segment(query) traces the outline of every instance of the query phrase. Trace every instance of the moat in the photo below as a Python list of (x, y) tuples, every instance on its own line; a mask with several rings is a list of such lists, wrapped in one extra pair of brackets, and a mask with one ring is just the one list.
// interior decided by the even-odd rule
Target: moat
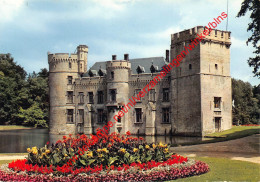
[[(60, 139), (62, 139), (62, 135), (53, 135), (49, 136), (48, 129), (21, 129), (19, 130), (10, 130), (0, 131), (0, 153), (20, 153), (25, 152), (28, 147), (38, 146), (39, 147), (43, 147), (46, 143), (48, 141), (52, 141), (50, 142), (56, 141)], [(183, 144), (189, 142), (194, 142), (204, 140), (203, 138), (199, 137), (190, 137), (168, 136), (141, 136), (148, 142), (160, 142), (174, 144)]]

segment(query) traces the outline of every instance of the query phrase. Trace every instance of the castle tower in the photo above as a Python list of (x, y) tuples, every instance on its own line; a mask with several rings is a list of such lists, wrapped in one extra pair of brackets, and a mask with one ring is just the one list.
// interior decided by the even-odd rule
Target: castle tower
[[(108, 61), (106, 65), (107, 73), (107, 94), (108, 103), (107, 101), (108, 117), (108, 121), (110, 121), (115, 122), (114, 117), (114, 116), (119, 114), (118, 113), (124, 105), (128, 103), (129, 95), (129, 87), (128, 83), (130, 74), (131, 64), (128, 59), (128, 54), (124, 54), (124, 60), (117, 60), (115, 55), (112, 56), (112, 61)], [(114, 131), (122, 133), (124, 133), (129, 130), (128, 129), (129, 124), (128, 117), (128, 113), (124, 113), (124, 116), (120, 119), (116, 116), (115, 118), (118, 120), (110, 130), (110, 132), (114, 132)]]
[(88, 47), (85, 45), (81, 45), (77, 47), (77, 53), (75, 54), (62, 53), (48, 54), (49, 72), (49, 82), (50, 116), (50, 134), (72, 134), (76, 133), (76, 119), (75, 100), (74, 83), (75, 79), (80, 77), (80, 76), (87, 68), (87, 57)]
[(78, 63), (78, 71), (81, 75), (82, 74), (86, 73), (87, 69), (87, 58), (88, 50), (88, 46), (84, 45), (80, 45), (77, 47)]
[[(231, 43), (230, 38), (230, 32), (217, 30), (212, 30), (200, 43), (197, 39), (198, 44), (191, 50), (187, 49), (189, 52), (186, 56), (185, 53), (179, 67), (172, 68), (171, 76), (172, 80), (171, 84), (172, 92), (172, 103), (173, 107), (172, 114), (172, 126), (174, 129), (175, 134), (185, 134), (199, 136), (217, 131), (221, 131), (231, 128), (232, 122), (232, 117), (231, 88), (230, 65), (230, 47)], [(203, 26), (199, 26), (194, 28), (177, 33), (171, 35), (171, 60), (175, 59), (182, 51), (186, 51), (185, 46), (188, 47), (197, 36), (205, 30)]]

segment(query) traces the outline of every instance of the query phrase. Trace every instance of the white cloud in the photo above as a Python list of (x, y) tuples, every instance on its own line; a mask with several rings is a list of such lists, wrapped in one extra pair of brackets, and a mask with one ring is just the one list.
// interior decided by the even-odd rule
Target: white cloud
[(231, 37), (232, 47), (235, 48), (241, 48), (246, 47), (246, 40), (241, 40), (236, 38), (232, 36)]
[(129, 0), (95, 0), (93, 1), (97, 3), (101, 6), (109, 9), (117, 10), (121, 11), (125, 9), (126, 5), (127, 4), (135, 1), (131, 0), (133, 1)]
[(22, 8), (25, 3), (25, 0), (1, 0), (0, 3), (0, 18), (1, 16), (0, 22), (7, 22), (13, 20), (14, 17), (19, 14), (20, 9)]
[(159, 32), (155, 32), (143, 34), (142, 36), (146, 38), (152, 38), (163, 39), (170, 40), (171, 33), (172, 34), (182, 31), (184, 29), (182, 29), (178, 26), (176, 26), (172, 27), (174, 26), (170, 27), (165, 30), (163, 30)]

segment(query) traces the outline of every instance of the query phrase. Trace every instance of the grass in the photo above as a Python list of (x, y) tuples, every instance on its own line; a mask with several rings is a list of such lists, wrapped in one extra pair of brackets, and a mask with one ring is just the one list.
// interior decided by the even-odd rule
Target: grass
[(254, 134), (259, 133), (260, 127), (260, 126), (234, 126), (230, 129), (225, 131), (219, 132), (214, 133), (206, 135), (206, 137), (233, 137), (248, 136)]
[[(245, 181), (256, 182), (260, 180), (260, 164), (257, 164), (243, 161), (227, 159), (228, 158), (222, 158), (202, 157), (197, 157), (192, 159), (199, 160), (205, 162), (209, 165), (210, 169), (211, 170), (207, 173), (202, 175), (185, 178), (172, 181), (172, 182), (176, 181), (177, 182), (190, 182), (190, 181), (194, 182), (198, 182), (225, 181)], [(3, 164), (9, 163), (13, 160), (0, 160), (0, 166)]]
[(0, 167), (2, 164), (6, 164), (12, 162), (14, 160), (0, 160)]
[(225, 131), (219, 132), (214, 133), (206, 135), (205, 138), (209, 139), (208, 140), (198, 141), (185, 143), (180, 145), (174, 144), (170, 145), (173, 147), (179, 146), (194, 145), (200, 144), (213, 143), (226, 141), (240, 138), (248, 136), (255, 134), (260, 134), (260, 126), (234, 126), (230, 129)]
[(225, 181), (239, 181), (256, 182), (260, 180), (260, 164), (257, 164), (243, 161), (233, 160), (225, 158), (221, 158), (201, 157), (196, 157), (195, 160), (200, 160), (207, 163), (210, 167), (210, 171), (207, 173), (199, 176), (195, 176), (176, 180), (173, 181), (180, 182), (189, 182), (187, 181), (198, 182)]
[(32, 127), (28, 127), (15, 125), (0, 125), (0, 131), (3, 130), (9, 130), (24, 129), (32, 129)]

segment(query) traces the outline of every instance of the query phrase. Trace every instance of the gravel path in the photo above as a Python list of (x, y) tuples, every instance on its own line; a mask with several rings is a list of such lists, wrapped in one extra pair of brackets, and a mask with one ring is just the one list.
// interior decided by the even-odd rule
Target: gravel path
[(26, 159), (24, 158), (28, 156), (26, 155), (11, 155), (13, 156), (7, 155), (1, 155), (0, 158), (0, 160), (11, 160), (22, 159)]

